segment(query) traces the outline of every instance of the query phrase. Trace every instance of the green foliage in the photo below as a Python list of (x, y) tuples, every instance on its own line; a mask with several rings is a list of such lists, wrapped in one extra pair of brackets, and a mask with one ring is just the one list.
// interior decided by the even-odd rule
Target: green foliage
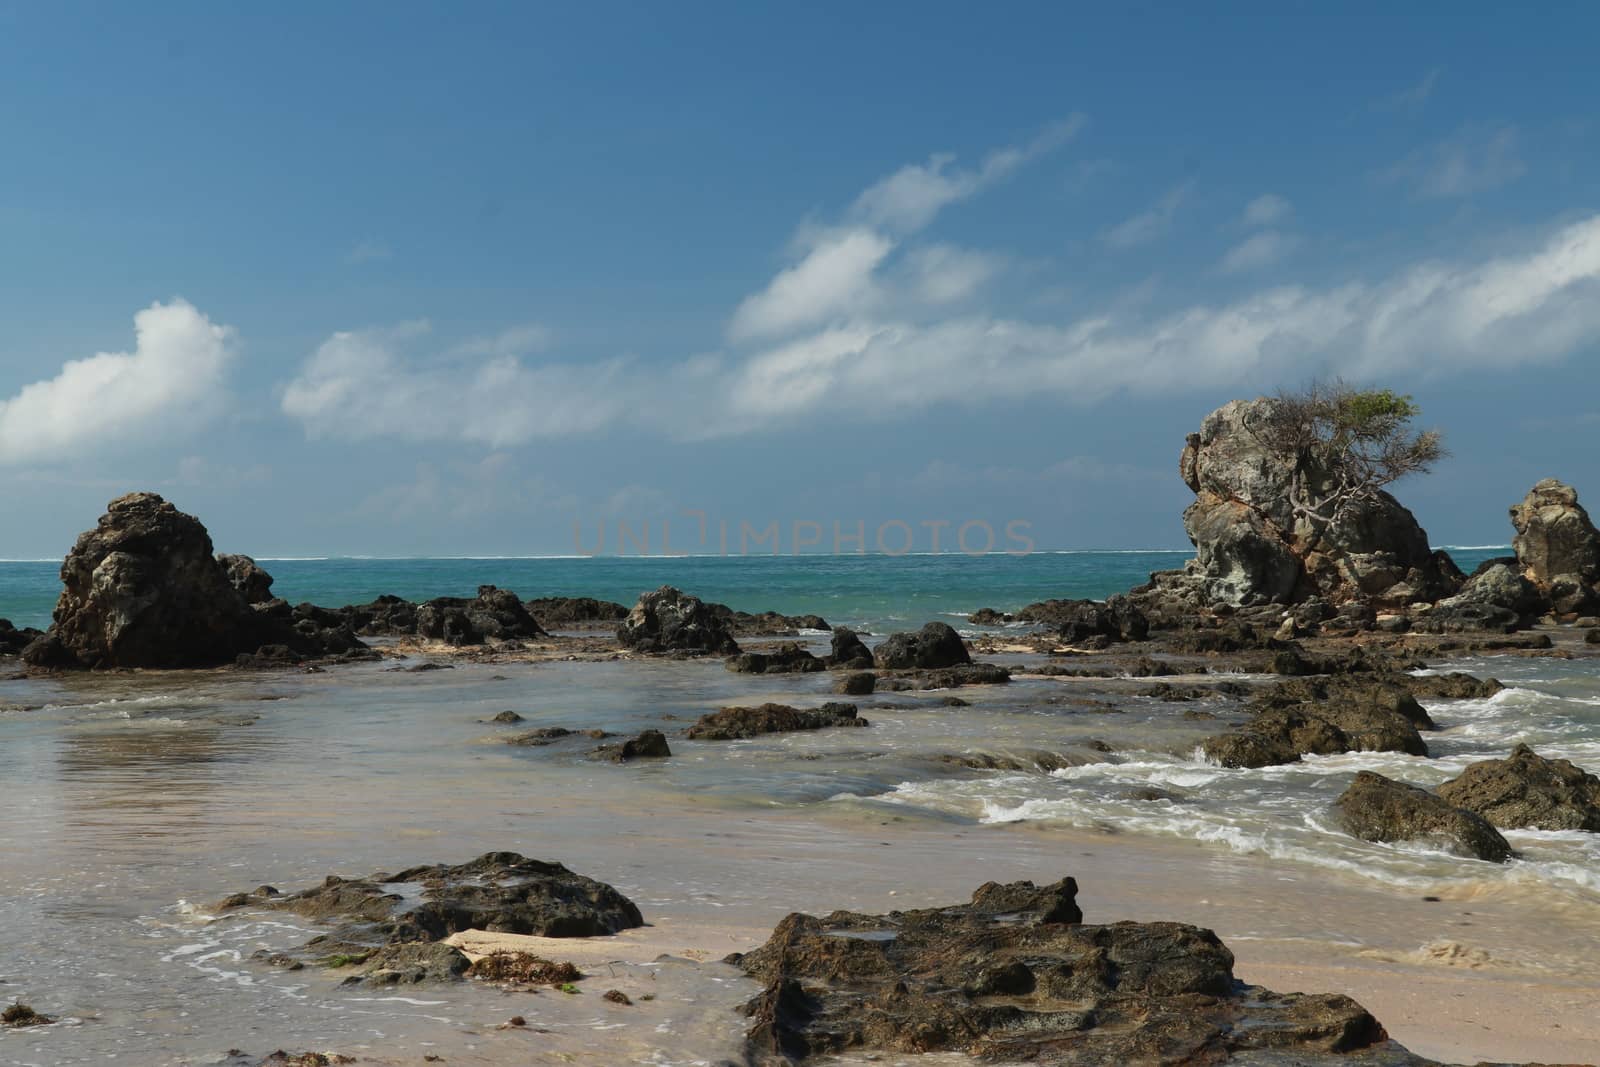
[(578, 986), (571, 982), (566, 982), (557, 987), (562, 992), (571, 995), (576, 995), (580, 993)]

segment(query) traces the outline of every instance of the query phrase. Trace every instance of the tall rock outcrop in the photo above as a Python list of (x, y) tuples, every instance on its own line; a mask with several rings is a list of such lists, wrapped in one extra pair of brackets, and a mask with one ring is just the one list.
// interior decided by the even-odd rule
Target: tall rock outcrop
[(1196, 547), (1197, 557), (1180, 580), (1176, 575), (1166, 583), (1169, 592), (1186, 589), (1196, 605), (1294, 603), (1313, 596), (1335, 603), (1363, 598), (1406, 602), (1436, 599), (1454, 590), (1454, 569), (1430, 549), (1426, 534), (1409, 511), (1387, 493), (1381, 491), (1330, 523), (1315, 522), (1294, 508), (1294, 485), (1322, 489), (1330, 476), (1305, 455), (1289, 456), (1269, 445), (1263, 428), (1271, 423), (1278, 400), (1232, 401), (1208, 415), (1197, 433), (1190, 434), (1180, 457), (1180, 475), (1197, 497), (1184, 513), (1185, 529)]
[(1521, 503), (1510, 508), (1510, 518), (1516, 532), (1512, 542), (1521, 574), (1549, 599), (1556, 613), (1588, 613), (1600, 606), (1596, 588), (1600, 581), (1600, 534), (1581, 505), (1575, 489), (1555, 479), (1544, 479), (1536, 484)]
[(205, 526), (153, 493), (131, 493), (112, 501), (94, 529), (81, 534), (61, 566), (63, 587), (49, 631), (24, 650), (24, 660), (37, 666), (178, 668), (222, 665), (267, 646), (279, 646), (286, 655), (313, 656), (360, 646), (351, 633), (332, 649), (313, 624), (297, 627), (289, 613), (268, 610), (282, 601), (267, 601), (255, 608), (251, 600), (270, 589), (271, 578), (246, 557), (217, 558)]

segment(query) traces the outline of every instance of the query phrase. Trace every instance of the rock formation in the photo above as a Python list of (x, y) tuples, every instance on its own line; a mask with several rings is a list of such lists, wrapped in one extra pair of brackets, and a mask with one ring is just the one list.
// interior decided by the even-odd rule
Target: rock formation
[(1503, 862), (1513, 855), (1508, 843), (1483, 816), (1456, 806), (1443, 798), (1418, 787), (1388, 779), (1373, 772), (1361, 771), (1333, 807), (1340, 825), (1353, 836), (1370, 841), (1384, 843), (1419, 841), (1492, 862)]
[(1600, 605), (1596, 587), (1600, 580), (1600, 534), (1579, 502), (1576, 491), (1558, 480), (1546, 478), (1536, 484), (1521, 503), (1510, 508), (1510, 518), (1516, 533), (1512, 542), (1519, 570), (1550, 602), (1556, 614), (1592, 614)]
[(830, 702), (814, 709), (797, 709), (791, 706), (769, 703), (751, 707), (727, 707), (701, 717), (687, 732), (687, 738), (698, 740), (739, 740), (764, 734), (813, 730), (837, 726), (863, 727), (870, 723), (858, 717), (856, 705), (846, 703)]
[(1293, 485), (1319, 486), (1327, 476), (1304, 457), (1288, 458), (1266, 444), (1260, 428), (1270, 421), (1279, 401), (1261, 397), (1253, 401), (1233, 401), (1204, 418), (1199, 432), (1189, 436), (1180, 458), (1180, 475), (1197, 497), (1184, 514), (1185, 527), (1198, 553), (1185, 572), (1171, 572), (1156, 583), (1167, 615), (1178, 609), (1173, 599), (1198, 607), (1213, 605), (1291, 604), (1315, 595), (1334, 604), (1355, 599), (1380, 599), (1399, 604), (1436, 599), (1453, 589), (1453, 566), (1436, 556), (1412, 514), (1385, 491), (1332, 523), (1318, 523), (1295, 511)]
[(709, 605), (670, 586), (664, 586), (654, 591), (643, 594), (617, 631), (618, 639), (625, 647), (648, 653), (682, 652), (694, 654), (738, 655), (740, 650), (731, 632), (727, 618)]
[(1518, 744), (1508, 759), (1480, 761), (1467, 767), (1461, 775), (1438, 786), (1435, 792), (1448, 803), (1481, 815), (1495, 826), (1503, 829), (1576, 830), (1600, 832), (1600, 779), (1564, 759), (1551, 760), (1540, 756), (1525, 744)]
[(916, 633), (905, 632), (892, 634), (878, 646), (874, 657), (877, 667), (885, 669), (942, 668), (971, 663), (970, 655), (960, 635), (947, 624), (940, 622), (929, 622)]
[(216, 557), (205, 526), (153, 493), (132, 493), (112, 501), (94, 529), (81, 534), (61, 565), (63, 591), (55, 607), (51, 629), (24, 650), (24, 659), (37, 666), (179, 668), (224, 665), (267, 646), (283, 650), (276, 660), (324, 656), (362, 647), (340, 621), (328, 636), (314, 619), (302, 627), (282, 601), (258, 600), (270, 588), (271, 578), (247, 557)]
[(1392, 1067), (1426, 1064), (1389, 1040), (1382, 1026), (1356, 1002), (1342, 995), (1279, 994), (1235, 980), (1232, 954), (1210, 930), (1171, 922), (1086, 924), (1075, 900), (1077, 885), (1071, 878), (1040, 888), (1029, 882), (981, 886), (967, 905), (871, 915), (840, 911), (821, 918), (796, 913), (783, 919), (764, 946), (729, 960), (764, 985), (749, 1004), (748, 1057), (756, 1064), (793, 1064), (833, 1054), (963, 1052), (980, 1060), (1068, 1065), (1243, 1062), (1324, 1065), (1346, 1062)]
[(415, 614), (416, 635), (458, 646), (483, 644), (490, 639), (504, 640), (548, 636), (516, 595), (491, 585), (479, 586), (475, 598), (435, 598), (417, 606)]

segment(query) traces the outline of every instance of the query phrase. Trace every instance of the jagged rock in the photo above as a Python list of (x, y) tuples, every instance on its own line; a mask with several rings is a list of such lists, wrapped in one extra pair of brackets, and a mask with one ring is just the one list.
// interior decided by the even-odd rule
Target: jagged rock
[(222, 565), (230, 582), (246, 601), (251, 604), (264, 603), (275, 598), (270, 590), (273, 583), (273, 577), (256, 563), (252, 557), (239, 554), (224, 554), (217, 557), (218, 562)]
[(402, 636), (415, 634), (417, 626), (417, 605), (398, 596), (382, 595), (369, 604), (347, 606), (341, 609), (355, 631), (363, 636)]
[(738, 673), (760, 674), (821, 672), (827, 668), (826, 663), (795, 643), (788, 642), (769, 652), (745, 652), (729, 658), (726, 662), (727, 669)]
[(1260, 398), (1253, 401), (1233, 401), (1205, 417), (1198, 433), (1189, 435), (1180, 458), (1180, 473), (1197, 498), (1184, 514), (1185, 527), (1197, 550), (1197, 560), (1183, 571), (1155, 577), (1136, 602), (1159, 617), (1183, 616), (1181, 605), (1291, 603), (1313, 595), (1332, 602), (1383, 595), (1404, 582), (1406, 599), (1434, 599), (1453, 590), (1451, 570), (1429, 547), (1425, 533), (1408, 510), (1385, 492), (1326, 527), (1295, 511), (1291, 486), (1298, 480), (1315, 487), (1329, 477), (1304, 455), (1292, 459), (1267, 446), (1263, 429), (1280, 409), (1276, 399)]
[(635, 737), (618, 744), (604, 745), (591, 752), (592, 757), (608, 760), (615, 763), (624, 763), (643, 758), (664, 758), (672, 756), (667, 740), (660, 730), (645, 730)]
[(1545, 612), (1547, 605), (1534, 585), (1507, 563), (1497, 562), (1479, 568), (1456, 595), (1439, 601), (1415, 626), (1420, 630), (1445, 633), (1478, 630), (1509, 632), (1528, 625)]
[(871, 668), (873, 664), (873, 657), (871, 652), (855, 632), (843, 626), (833, 628), (831, 639), (831, 650), (827, 660), (829, 666), (835, 668), (858, 669)]
[(1015, 616), (1010, 613), (1004, 613), (992, 608), (981, 608), (967, 616), (969, 622), (975, 625), (992, 626), (999, 626), (1014, 621)]
[(1481, 679), (1463, 672), (1452, 672), (1447, 674), (1425, 675), (1400, 675), (1396, 678), (1407, 686), (1414, 696), (1447, 699), (1484, 699), (1503, 691), (1506, 687), (1497, 678)]
[(525, 601), (525, 608), (545, 627), (575, 626), (593, 623), (610, 623), (619, 622), (627, 617), (629, 609), (623, 604), (587, 597), (545, 597)]
[(701, 717), (687, 732), (688, 738), (698, 740), (736, 740), (772, 733), (802, 731), (839, 726), (854, 727), (870, 725), (867, 721), (858, 717), (856, 704), (829, 702), (816, 709), (797, 709), (791, 706), (768, 703), (753, 707), (727, 707)]
[(435, 598), (418, 606), (416, 612), (416, 635), (458, 646), (482, 644), (491, 639), (506, 640), (547, 636), (545, 631), (527, 610), (515, 594), (491, 585), (479, 586), (475, 598)]
[(0, 619), (0, 655), (20, 653), (26, 647), (43, 636), (42, 632), (34, 628), (16, 628), (9, 619)]
[(1510, 508), (1511, 522), (1516, 531), (1512, 544), (1521, 573), (1540, 588), (1546, 588), (1558, 575), (1573, 575), (1579, 582), (1592, 586), (1600, 577), (1600, 534), (1579, 502), (1575, 489), (1555, 479), (1544, 479), (1536, 484), (1521, 503)]
[[(550, 937), (587, 937), (605, 935), (644, 925), (637, 906), (612, 886), (572, 872), (560, 864), (528, 859), (515, 853), (492, 851), (466, 864), (423, 866), (353, 881), (331, 876), (315, 888), (286, 895), (269, 886), (231, 896), (215, 905), (219, 913), (247, 907), (286, 911), (317, 922), (337, 924), (332, 932), (314, 939), (299, 951), (323, 957), (331, 952), (362, 954), (386, 945), (436, 941), (466, 929)], [(420, 885), (420, 890), (403, 895), (398, 889)]]
[(1092, 638), (1103, 637), (1112, 641), (1143, 641), (1148, 636), (1149, 624), (1144, 614), (1124, 595), (1115, 595), (1105, 601), (1060, 599), (1028, 604), (1017, 613), (1017, 620), (1044, 624), (1058, 629), (1062, 640), (1075, 645)]
[(1542, 585), (1542, 590), (1553, 612), (1558, 616), (1571, 617), (1590, 615), (1600, 610), (1600, 593), (1594, 585), (1575, 574), (1557, 574)]
[(930, 669), (950, 667), (971, 662), (969, 653), (959, 634), (947, 624), (940, 622), (929, 622), (916, 633), (903, 632), (892, 634), (878, 646), (874, 658), (876, 666), (885, 669)]
[(1429, 751), (1418, 730), (1435, 728), (1431, 719), (1404, 684), (1339, 677), (1320, 679), (1301, 679), (1281, 685), (1254, 701), (1255, 717), (1235, 730), (1206, 739), (1201, 748), (1209, 759), (1227, 767), (1258, 767), (1295, 762), (1305, 755), (1328, 755), (1352, 751), (1390, 751), (1422, 756)]
[(737, 655), (740, 651), (725, 617), (697, 598), (669, 586), (663, 586), (657, 590), (643, 594), (617, 632), (618, 639), (626, 647), (640, 652), (655, 653), (683, 652), (698, 654)]
[(734, 610), (725, 605), (711, 603), (706, 606), (722, 618), (730, 632), (737, 636), (783, 636), (794, 635), (804, 630), (827, 632), (831, 628), (822, 617), (815, 615), (788, 616), (770, 611), (755, 614)]
[(1388, 1040), (1382, 1026), (1355, 1002), (1341, 995), (1282, 995), (1235, 981), (1232, 955), (1212, 931), (1175, 923), (1084, 924), (1075, 900), (1077, 884), (1070, 878), (1044, 888), (1025, 882), (981, 887), (968, 905), (871, 915), (840, 911), (822, 918), (796, 913), (785, 918), (761, 948), (730, 960), (765, 987), (743, 1010), (750, 1019), (747, 1054), (755, 1065), (793, 1064), (832, 1054), (961, 1052), (980, 1060), (1066, 1065), (1251, 1062), (1317, 1065), (1353, 1062), (1394, 1067), (1424, 1063)]
[(1564, 759), (1547, 759), (1536, 754), (1528, 745), (1518, 744), (1508, 759), (1483, 761), (1469, 765), (1461, 775), (1438, 786), (1435, 792), (1448, 803), (1481, 815), (1496, 827), (1507, 829), (1574, 830), (1600, 832), (1600, 779)]
[[(327, 655), (360, 645), (352, 634), (331, 650), (313, 627), (302, 631), (276, 602), (253, 605), (232, 583), (228, 566), (218, 560), (204, 525), (153, 493), (133, 493), (113, 500), (95, 528), (81, 535), (61, 565), (63, 591), (56, 605), (51, 630), (24, 649), (24, 659), (37, 666), (178, 668), (221, 665), (268, 645), (283, 645), (301, 658)], [(262, 579), (246, 577), (246, 586), (258, 587)]]
[(1378, 843), (1421, 841), (1491, 862), (1503, 862), (1513, 856), (1509, 844), (1485, 818), (1418, 787), (1395, 781), (1369, 771), (1358, 772), (1350, 787), (1335, 801), (1334, 812), (1342, 828), (1353, 836)]

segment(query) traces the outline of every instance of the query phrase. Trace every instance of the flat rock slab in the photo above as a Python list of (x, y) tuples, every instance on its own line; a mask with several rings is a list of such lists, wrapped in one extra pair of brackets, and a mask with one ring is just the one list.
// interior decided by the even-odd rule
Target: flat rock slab
[(963, 1052), (984, 1060), (1049, 1064), (1362, 1064), (1419, 1066), (1429, 1063), (1391, 1041), (1380, 1023), (1351, 998), (1332, 994), (1279, 994), (1235, 980), (1232, 954), (1211, 931), (1176, 923), (1082, 924), (1072, 878), (1039, 888), (1030, 882), (983, 885), (967, 905), (874, 915), (840, 911), (822, 918), (796, 913), (783, 920), (763, 947), (729, 960), (766, 986), (747, 1006), (749, 1059), (756, 1064), (793, 1064), (847, 1051), (896, 1053)]

